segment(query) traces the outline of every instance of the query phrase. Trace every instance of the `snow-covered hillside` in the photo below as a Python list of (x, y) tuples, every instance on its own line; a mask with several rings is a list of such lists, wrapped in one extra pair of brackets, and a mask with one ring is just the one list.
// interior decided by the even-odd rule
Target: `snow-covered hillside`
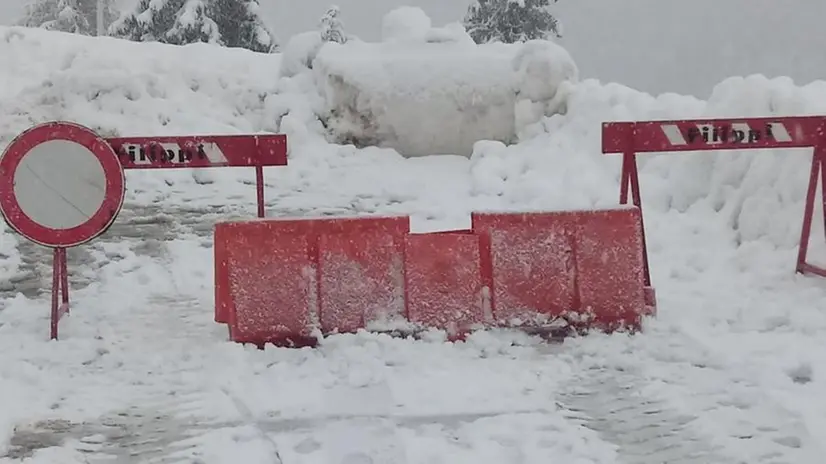
[[(105, 239), (73, 251), (74, 311), (62, 324), (63, 341), (48, 344), (45, 287), (49, 274), (37, 251), (4, 228), (0, 240), (0, 463), (16, 463), (33, 451), (32, 462), (97, 462), (104, 454), (139, 453), (122, 462), (224, 462), (273, 463), (276, 448), (284, 463), (484, 463), (521, 462), (646, 463), (701, 452), (700, 462), (818, 464), (826, 441), (826, 379), (826, 281), (792, 274), (809, 160), (805, 151), (645, 156), (641, 173), (654, 283), (659, 296), (659, 317), (638, 337), (596, 335), (551, 347), (517, 335), (479, 334), (462, 344), (396, 340), (369, 334), (330, 337), (318, 350), (248, 349), (227, 343), (225, 331), (213, 324), (210, 225), (216, 218), (254, 214), (253, 174), (244, 170), (129, 172), (126, 210)], [(586, 80), (571, 86), (565, 111), (526, 127), (517, 145), (480, 140), (470, 157), (436, 156), (406, 159), (392, 150), (328, 144), (301, 104), (310, 90), (279, 86), (280, 57), (200, 46), (178, 48), (0, 27), (0, 147), (32, 123), (64, 118), (118, 135), (232, 133), (280, 130), (290, 137), (290, 166), (266, 170), (269, 215), (411, 213), (417, 230), (466, 227), (472, 209), (515, 210), (584, 207), (617, 203), (619, 160), (600, 155), (600, 122), (614, 120), (822, 113), (826, 108), (826, 81), (797, 87), (787, 79), (731, 78), (719, 84), (707, 101), (669, 93), (656, 97), (615, 84)], [(647, 416), (671, 428), (650, 436), (651, 450), (637, 446)], [(275, 93), (297, 102), (286, 119), (271, 101)]]
[[(576, 59), (584, 76), (623, 84), (653, 94), (672, 91), (706, 98), (715, 84), (729, 76), (761, 73), (770, 76), (791, 76), (800, 85), (826, 76), (826, 61), (819, 59), (822, 43), (826, 43), (826, 30), (822, 27), (820, 18), (826, 17), (826, 3), (821, 0), (784, 0), (781, 4), (774, 0), (695, 0), (675, 7), (673, 3), (660, 0), (635, 0), (631, 3), (608, 0), (562, 0), (554, 5), (554, 11), (565, 25), (565, 36), (558, 41), (569, 50)], [(390, 10), (404, 4), (422, 7), (438, 26), (462, 19), (470, 0), (338, 0), (345, 26), (349, 32), (371, 41), (378, 40), (381, 33), (381, 18)], [(261, 0), (262, 13), (284, 43), (293, 35), (316, 27), (319, 19), (331, 2), (327, 0)], [(2, 0), (0, 4), (0, 25), (10, 24), (18, 17), (26, 0)], [(118, 3), (125, 8), (136, 0), (122, 0)]]

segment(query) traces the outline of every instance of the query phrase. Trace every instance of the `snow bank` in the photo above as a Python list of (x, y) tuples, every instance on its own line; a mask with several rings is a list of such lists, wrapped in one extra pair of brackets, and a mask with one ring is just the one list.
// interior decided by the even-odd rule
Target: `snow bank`
[[(826, 112), (826, 82), (799, 87), (788, 79), (732, 78), (719, 84), (708, 101), (668, 93), (655, 97), (618, 85), (590, 81), (563, 85), (565, 97), (559, 102), (553, 85), (535, 85), (543, 80), (559, 84), (568, 74), (548, 58), (556, 48), (543, 42), (487, 48), (467, 47), (461, 42), (427, 44), (401, 38), (379, 44), (323, 45), (311, 71), (298, 53), (289, 57), (297, 72), (290, 78), (277, 79), (281, 58), (203, 45), (180, 47), (90, 38), (23, 28), (0, 28), (0, 54), (5, 60), (0, 91), (0, 146), (33, 123), (64, 118), (97, 128), (103, 133), (125, 135), (282, 131), (290, 137), (291, 168), (267, 170), (275, 186), (268, 191), (269, 198), (287, 196), (306, 210), (323, 206), (332, 211), (375, 210), (382, 198), (396, 198), (395, 210), (435, 224), (454, 224), (473, 208), (537, 208), (587, 206), (616, 203), (619, 166), (616, 159), (599, 154), (600, 123), (611, 120), (812, 114)], [(706, 211), (735, 233), (734, 244), (765, 239), (774, 246), (791, 247), (797, 242), (809, 155), (770, 151), (641, 156), (642, 184), (647, 209), (653, 213), (649, 226), (658, 227), (656, 213)], [(395, 151), (328, 145), (320, 118), (330, 100), (355, 112), (325, 121), (356, 138), (394, 141), (409, 153), (422, 154), (428, 144), (448, 153), (460, 146), (469, 146), (470, 160), (449, 158), (404, 161)], [(175, 202), (189, 197), (188, 186), (198, 184), (190, 171), (129, 172), (131, 198), (165, 198)], [(209, 174), (214, 183), (195, 187), (212, 191), (220, 198), (237, 194), (252, 200), (247, 170), (219, 170)], [(508, 146), (494, 139), (508, 139), (521, 116), (520, 143)], [(564, 103), (565, 113), (539, 118), (547, 104)], [(508, 79), (525, 99), (521, 104), (498, 84)], [(339, 90), (371, 83), (369, 95)], [(354, 117), (361, 112), (377, 115), (368, 126)], [(398, 101), (407, 105), (407, 112), (387, 109)], [(424, 61), (444, 64), (444, 68), (422, 69)], [(318, 76), (323, 76), (325, 95), (318, 95)], [(304, 35), (306, 51), (319, 45)], [(334, 74), (334, 69), (344, 81), (330, 84)], [(407, 54), (395, 61), (394, 52)]]
[(197, 127), (204, 132), (230, 133), (275, 129), (262, 118), (264, 97), (275, 90), (274, 80), (280, 61), (277, 56), (256, 57), (250, 52), (201, 44), (175, 47), (154, 43), (141, 44), (108, 38), (98, 39), (36, 29), (0, 28), (0, 54), (3, 58), (0, 104), (4, 114), (0, 121), (0, 144), (36, 122), (62, 118), (79, 120), (108, 134), (134, 134), (150, 127), (154, 133), (172, 134), (184, 127)]
[(328, 43), (320, 46), (312, 34), (299, 36), (286, 46), (282, 77), (293, 77), (303, 68), (312, 68), (318, 93), (323, 101), (321, 116), (334, 142), (389, 147), (406, 156), (422, 156), (432, 154), (470, 155), (474, 143), (479, 140), (497, 140), (510, 143), (515, 141), (522, 127), (563, 110), (564, 92), (559, 91), (563, 84), (577, 81), (577, 67), (565, 50), (551, 42), (536, 41), (525, 44), (503, 44), (475, 45), (459, 24), (433, 29), (429, 19), (420, 8), (404, 7), (392, 11), (383, 19), (383, 43), (350, 42), (346, 44)]

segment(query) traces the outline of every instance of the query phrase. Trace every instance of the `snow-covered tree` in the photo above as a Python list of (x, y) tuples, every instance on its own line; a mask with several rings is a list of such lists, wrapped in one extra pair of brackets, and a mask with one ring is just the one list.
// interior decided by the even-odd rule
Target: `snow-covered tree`
[(178, 12), (174, 23), (171, 29), (167, 31), (163, 41), (170, 44), (180, 45), (200, 42), (207, 43), (221, 43), (221, 37), (218, 26), (208, 13), (207, 6), (204, 0), (186, 0), (182, 7)]
[[(32, 27), (39, 27), (52, 30), (90, 35), (95, 35), (97, 31), (97, 0), (35, 0), (26, 6), (25, 15), (18, 23), (23, 26)], [(104, 29), (116, 19), (118, 14), (113, 0), (105, 0), (103, 4), (104, 10)]]
[(276, 38), (265, 25), (260, 15), (258, 0), (141, 0), (134, 11), (122, 18), (113, 25), (110, 31), (112, 35), (136, 41), (155, 41), (179, 45), (200, 42), (213, 43), (230, 47), (242, 47), (258, 52), (274, 52), (277, 48)]
[(165, 42), (167, 33), (176, 25), (178, 13), (184, 6), (185, 0), (140, 0), (133, 12), (120, 18), (111, 25), (109, 31), (110, 35), (124, 38), (135, 41), (156, 41)]
[(506, 43), (513, 43), (536, 39), (546, 39), (552, 36), (561, 37), (561, 26), (559, 22), (550, 12), (550, 6), (551, 0), (476, 0), (471, 5), (464, 20), (465, 28), (476, 43), (485, 43), (495, 41), (500, 41)]
[(323, 41), (328, 42), (346, 43), (347, 40), (341, 20), (339, 18), (340, 10), (338, 6), (332, 5), (327, 10), (320, 20), (320, 33)]
[(219, 27), (222, 45), (229, 47), (239, 47), (258, 52), (269, 53), (275, 51), (278, 47), (277, 39), (273, 33), (265, 24), (260, 13), (260, 5), (258, 0), (209, 0), (208, 4), (209, 16), (214, 18)]
[[(91, 30), (90, 35), (97, 35), (97, 16), (98, 0), (76, 0), (78, 6), (78, 10), (86, 19)], [(120, 13), (116, 5), (116, 0), (102, 0), (103, 14), (103, 26), (102, 30), (106, 31), (113, 22), (118, 19)]]

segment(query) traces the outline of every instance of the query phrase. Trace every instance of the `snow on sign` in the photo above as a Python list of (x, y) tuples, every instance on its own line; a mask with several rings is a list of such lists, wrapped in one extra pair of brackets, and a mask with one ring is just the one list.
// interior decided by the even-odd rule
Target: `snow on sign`
[[(823, 166), (826, 161), (826, 117), (821, 116), (789, 117), (631, 122), (605, 122), (602, 128), (602, 154), (623, 154), (621, 182), (620, 203), (627, 204), (630, 191), (633, 204), (641, 208), (641, 200), (636, 153), (733, 150), (804, 148), (814, 148), (796, 268), (799, 273), (810, 273), (826, 277), (826, 269), (806, 262), (818, 183), (826, 187), (826, 171)], [(644, 246), (646, 284), (650, 285), (647, 251)], [(822, 202), (826, 210), (826, 189), (821, 188)]]
[(68, 278), (66, 248), (88, 242), (106, 231), (114, 221), (122, 206), (125, 194), (125, 179), (122, 167), (117, 155), (109, 144), (90, 129), (69, 122), (52, 122), (36, 126), (22, 133), (11, 142), (0, 158), (0, 212), (11, 228), (33, 242), (53, 248), (52, 304), (51, 311), (51, 339), (57, 339), (59, 319), (69, 311)]

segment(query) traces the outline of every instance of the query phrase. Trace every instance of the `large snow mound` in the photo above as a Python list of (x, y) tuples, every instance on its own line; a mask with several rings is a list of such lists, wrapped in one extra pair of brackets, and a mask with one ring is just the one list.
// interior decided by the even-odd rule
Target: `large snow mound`
[(389, 12), (383, 23), (384, 43), (349, 42), (345, 44), (319, 42), (316, 34), (302, 34), (287, 43), (282, 78), (310, 80), (300, 72), (302, 67), (313, 72), (314, 94), (307, 98), (320, 99), (319, 116), (324, 122), (332, 142), (354, 142), (357, 146), (379, 146), (393, 148), (405, 156), (422, 156), (437, 153), (469, 156), (476, 140), (496, 140), (509, 143), (515, 142), (522, 127), (564, 110), (565, 84), (577, 82), (578, 71), (571, 57), (562, 47), (547, 41), (534, 41), (523, 44), (475, 44), (459, 25), (432, 29), (429, 18), (419, 8), (403, 7)]
[[(110, 134), (127, 135), (280, 132), (289, 135), (291, 168), (269, 170), (268, 175), (296, 209), (316, 207), (319, 202), (332, 212), (378, 211), (369, 198), (394, 197), (394, 211), (408, 213), (435, 228), (461, 221), (470, 210), (485, 208), (505, 209), (587, 207), (616, 203), (619, 174), (618, 159), (600, 154), (600, 126), (603, 121), (675, 118), (822, 114), (826, 109), (826, 82), (817, 82), (801, 87), (786, 78), (734, 77), (719, 84), (708, 101), (672, 94), (653, 96), (616, 84), (605, 84), (592, 80), (566, 85), (563, 114), (526, 118), (518, 143), (508, 146), (493, 137), (474, 143), (469, 159), (405, 160), (397, 151), (328, 144), (320, 114), (326, 102), (316, 93), (318, 72), (299, 71), (290, 79), (279, 78), (280, 57), (205, 45), (180, 47), (91, 38), (25, 28), (0, 28), (0, 56), (4, 56), (0, 92), (0, 147), (34, 123), (58, 119), (72, 120)], [(644, 201), (651, 212), (702, 210), (724, 222), (723, 226), (735, 232), (735, 243), (766, 239), (774, 246), (791, 247), (797, 243), (809, 161), (807, 154), (772, 150), (718, 154), (648, 155), (640, 157)], [(437, 117), (451, 105), (437, 99), (471, 102), (474, 94), (469, 87), (454, 86), (454, 94), (409, 81), (395, 87), (372, 74), (393, 61), (381, 55), (394, 47), (405, 47), (406, 38), (380, 44), (324, 45), (315, 61), (323, 68), (336, 68), (357, 82), (373, 81), (376, 91), (402, 98), (408, 91), (417, 114), (382, 115), (385, 124), (413, 134), (431, 131), (432, 143), (447, 147), (457, 137), (457, 124)], [(129, 172), (130, 196), (177, 201), (188, 198), (187, 186), (213, 190), (219, 199), (231, 195), (252, 195), (247, 183), (253, 178), (246, 170)], [(457, 57), (437, 50), (466, 49), (463, 61), (471, 80), (481, 87), (485, 79), (497, 80), (497, 74), (478, 72), (495, 57), (501, 62), (500, 77), (512, 71), (515, 62), (520, 76), (543, 75), (551, 69), (536, 61), (519, 61), (520, 53), (545, 55), (547, 43), (497, 48), (498, 54), (480, 51), (476, 62), (473, 48), (456, 42), (433, 44), (434, 62)], [(553, 91), (526, 77), (521, 88), (530, 101), (554, 100)], [(383, 72), (395, 77), (416, 71), (412, 57)], [(492, 126), (494, 120), (479, 106), (477, 118)], [(417, 104), (415, 97), (421, 89), (432, 94)], [(422, 148), (415, 139), (398, 138), (410, 147)], [(427, 45), (412, 41), (423, 60)], [(379, 112), (378, 102), (364, 101), (365, 108)], [(433, 78), (440, 86), (448, 74), (433, 73)], [(360, 66), (346, 66), (348, 58), (358, 59)], [(658, 227), (655, 215), (649, 227)]]

